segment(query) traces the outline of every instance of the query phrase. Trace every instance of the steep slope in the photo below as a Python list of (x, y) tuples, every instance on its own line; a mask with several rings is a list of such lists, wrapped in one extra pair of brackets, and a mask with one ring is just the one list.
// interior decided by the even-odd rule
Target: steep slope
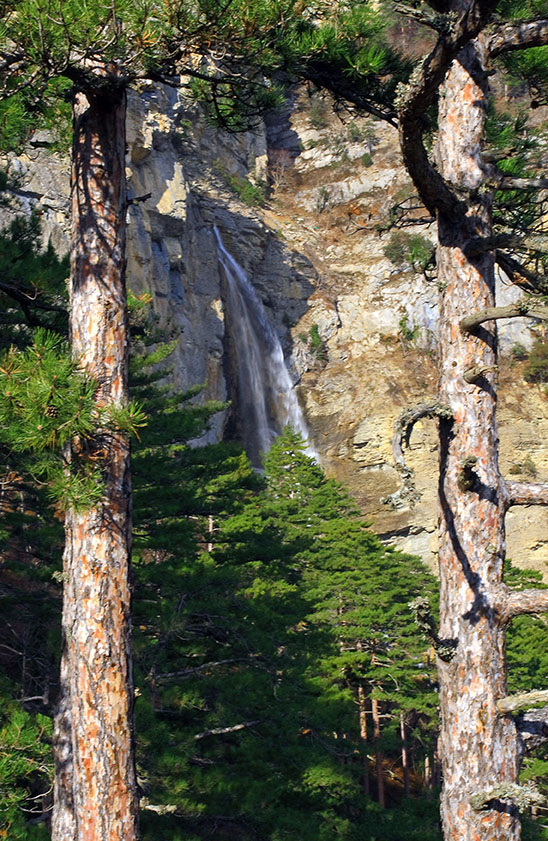
[[(146, 85), (133, 99), (128, 131), (129, 227), (128, 279), (133, 292), (151, 291), (155, 312), (178, 338), (173, 378), (178, 389), (205, 382), (203, 397), (232, 401), (229, 409), (214, 421), (208, 439), (240, 433), (234, 359), (228, 339), (225, 279), (218, 260), (212, 225), (218, 225), (226, 247), (251, 279), (279, 335), (306, 414), (313, 442), (328, 472), (347, 483), (377, 532), (434, 564), (437, 439), (433, 422), (417, 423), (408, 454), (421, 498), (415, 506), (395, 507), (382, 501), (398, 490), (399, 480), (391, 450), (392, 422), (406, 409), (436, 395), (437, 281), (418, 266), (428, 258), (428, 241), (434, 242), (433, 222), (425, 221), (404, 230), (421, 238), (414, 268), (407, 262), (388, 228), (393, 206), (413, 207), (412, 189), (399, 160), (396, 131), (374, 120), (335, 113), (329, 101), (305, 90), (293, 91), (286, 108), (270, 116), (256, 131), (235, 137), (215, 130), (172, 90)], [(501, 327), (502, 345), (507, 354), (499, 375), (503, 386), (499, 417), (504, 470), (537, 472), (538, 480), (548, 480), (548, 401), (542, 388), (523, 383), (522, 364), (512, 359), (511, 349), (516, 341), (528, 348), (540, 328), (531, 320), (521, 319)], [(25, 185), (18, 191), (23, 210), (35, 206), (41, 213), (45, 234), (61, 252), (67, 248), (68, 181), (66, 164), (35, 145), (26, 155), (8, 160)], [(539, 508), (520, 509), (509, 516), (509, 556), (544, 570), (548, 555), (548, 514)], [(501, 281), (501, 302), (509, 302), (515, 293)], [(408, 213), (420, 222), (421, 209)]]

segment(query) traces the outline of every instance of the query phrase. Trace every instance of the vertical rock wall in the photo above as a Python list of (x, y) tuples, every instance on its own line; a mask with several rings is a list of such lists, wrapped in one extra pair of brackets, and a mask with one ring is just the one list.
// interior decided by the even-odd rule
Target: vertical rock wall
[[(212, 225), (217, 224), (227, 248), (251, 278), (279, 334), (307, 416), (314, 443), (328, 472), (347, 483), (378, 532), (435, 564), (435, 475), (437, 471), (437, 439), (433, 422), (418, 424), (413, 433), (409, 455), (422, 496), (416, 507), (393, 509), (380, 501), (399, 487), (390, 447), (393, 421), (403, 410), (436, 394), (436, 351), (437, 289), (435, 277), (404, 262), (394, 263), (384, 253), (391, 236), (387, 225), (394, 204), (413, 207), (413, 192), (399, 159), (396, 131), (383, 123), (336, 114), (327, 99), (294, 90), (285, 109), (271, 115), (256, 132), (232, 136), (209, 127), (199, 110), (170, 89), (146, 86), (132, 96), (128, 126), (128, 188), (133, 201), (129, 208), (128, 284), (135, 293), (150, 292), (157, 317), (178, 337), (173, 377), (178, 390), (205, 382), (201, 399), (230, 400), (234, 395), (231, 360), (227, 351), (223, 278), (217, 259)], [(500, 373), (503, 384), (499, 415), (504, 469), (516, 473), (534, 469), (539, 480), (548, 480), (548, 403), (542, 389), (523, 383), (521, 363), (513, 362), (509, 351), (516, 340), (529, 347), (539, 327), (531, 320), (519, 319), (503, 326), (502, 343), (508, 354)], [(21, 209), (38, 208), (46, 236), (60, 252), (66, 251), (69, 202), (68, 163), (37, 146), (8, 164), (22, 175)], [(539, 508), (513, 511), (509, 517), (509, 557), (544, 570), (548, 555), (548, 514)], [(215, 417), (207, 439), (214, 440), (239, 426), (229, 410)], [(412, 209), (416, 223), (408, 231), (434, 243), (434, 225)], [(508, 302), (516, 293), (501, 280), (501, 301)], [(266, 201), (251, 207), (268, 180), (270, 186)]]

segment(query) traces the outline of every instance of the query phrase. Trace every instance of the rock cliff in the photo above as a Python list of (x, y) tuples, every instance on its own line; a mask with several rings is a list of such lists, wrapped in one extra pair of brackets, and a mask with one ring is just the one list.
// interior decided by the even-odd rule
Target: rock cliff
[[(237, 397), (227, 334), (224, 280), (217, 257), (212, 225), (217, 225), (226, 247), (250, 277), (277, 330), (307, 418), (312, 440), (328, 473), (346, 482), (375, 529), (391, 542), (435, 564), (437, 440), (433, 421), (416, 424), (408, 455), (422, 499), (414, 506), (394, 507), (382, 501), (399, 488), (391, 451), (392, 423), (403, 410), (436, 395), (437, 285), (423, 259), (435, 237), (434, 225), (413, 208), (413, 191), (400, 161), (395, 130), (379, 122), (335, 112), (327, 99), (303, 90), (292, 92), (287, 107), (272, 115), (253, 132), (233, 136), (211, 128), (198, 110), (169, 89), (146, 85), (132, 96), (128, 129), (128, 195), (138, 200), (129, 207), (128, 285), (135, 293), (150, 291), (158, 318), (178, 337), (173, 378), (178, 389), (205, 382), (203, 397), (232, 401), (229, 409), (215, 417), (207, 440), (238, 433)], [(541, 388), (524, 383), (521, 364), (510, 353), (515, 341), (529, 347), (539, 328), (532, 319), (520, 319), (502, 326), (501, 396), (499, 418), (503, 470), (548, 481), (548, 399)], [(51, 156), (39, 146), (8, 162), (23, 178), (19, 196), (23, 210), (35, 206), (42, 215), (44, 233), (59, 251), (66, 251), (69, 190), (67, 161)], [(548, 512), (534, 507), (512, 511), (508, 518), (508, 554), (516, 563), (544, 570), (548, 555)], [(394, 244), (388, 225), (395, 205), (408, 210), (422, 251), (413, 265), (386, 247)], [(500, 301), (509, 302), (516, 294), (500, 279)]]

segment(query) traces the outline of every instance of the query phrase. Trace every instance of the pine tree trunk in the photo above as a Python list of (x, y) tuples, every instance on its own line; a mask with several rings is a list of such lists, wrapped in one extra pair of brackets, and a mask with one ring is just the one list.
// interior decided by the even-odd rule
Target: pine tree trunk
[(400, 731), (402, 746), (401, 751), (402, 761), (403, 777), (404, 793), (407, 798), (410, 794), (410, 781), (409, 758), (409, 754), (407, 738), (407, 729), (404, 714), (400, 712)]
[(425, 757), (424, 772), (424, 787), (428, 794), (432, 791), (432, 774), (431, 767), (430, 758), (427, 753)]
[[(104, 492), (101, 504), (85, 513), (68, 512), (66, 519), (66, 545), (64, 559), (64, 578), (62, 694), (56, 725), (57, 773), (56, 800), (52, 824), (52, 841), (135, 841), (137, 834), (137, 792), (134, 763), (132, 721), (133, 694), (130, 654), (130, 596), (129, 569), (131, 530), (131, 495), (128, 439), (117, 433), (101, 436), (93, 456), (104, 466)], [(73, 352), (98, 382), (97, 404), (126, 405), (128, 348), (125, 282), (125, 94), (118, 92), (76, 96), (74, 108), (73, 189), (73, 241), (71, 271), (71, 333)]]
[[(440, 534), (439, 558), (441, 594), (440, 637), (458, 640), (455, 656), (449, 663), (439, 659), (443, 785), (441, 809), (445, 841), (516, 841), (520, 836), (519, 820), (513, 807), (500, 801), (487, 811), (474, 812), (469, 801), (474, 793), (489, 791), (496, 783), (517, 781), (518, 757), (516, 730), (509, 716), (497, 715), (495, 701), (505, 695), (504, 631), (490, 605), (489, 591), (501, 582), (505, 547), (504, 506), (498, 462), (498, 440), (496, 422), (496, 323), (488, 322), (470, 334), (460, 332), (459, 323), (466, 314), (494, 305), (494, 266), (492, 252), (473, 259), (466, 257), (467, 243), (474, 237), (491, 235), (490, 191), (482, 189), (489, 173), (479, 159), (487, 104), (487, 79), (482, 65), (481, 44), (464, 49), (448, 74), (440, 98), (438, 165), (445, 179), (461, 189), (475, 191), (468, 194), (467, 211), (449, 218), (439, 215), (438, 277), (441, 289), (440, 364), (440, 400), (451, 407), (454, 421), (440, 421), (441, 463), (439, 494)], [(478, 366), (486, 372), (468, 384), (462, 374)]]
[(362, 681), (358, 685), (358, 701), (360, 732), (360, 737), (362, 745), (363, 754), (363, 791), (366, 796), (370, 795), (369, 774), (369, 762), (367, 754), (367, 743), (368, 739), (367, 728), (367, 699), (364, 687)]
[(373, 736), (376, 743), (375, 754), (377, 782), (377, 787), (378, 801), (381, 807), (385, 808), (386, 804), (384, 781), (383, 757), (382, 753), (378, 747), (378, 743), (381, 735), (379, 707), (379, 702), (373, 697), (371, 701), (371, 706), (373, 726)]

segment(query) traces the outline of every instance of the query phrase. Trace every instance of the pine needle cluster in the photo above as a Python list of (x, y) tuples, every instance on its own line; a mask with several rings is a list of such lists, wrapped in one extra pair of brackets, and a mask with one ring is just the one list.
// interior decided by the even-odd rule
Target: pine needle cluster
[(0, 359), (0, 441), (8, 463), (12, 456), (19, 457), (18, 466), (37, 482), (47, 485), (50, 497), (63, 509), (70, 507), (77, 509), (88, 508), (100, 502), (102, 491), (102, 472), (100, 439), (115, 431), (130, 434), (147, 421), (139, 404), (133, 403), (126, 407), (108, 406), (99, 407), (96, 401), (97, 383), (82, 370), (77, 360), (72, 359), (68, 345), (58, 336), (41, 328), (35, 332), (33, 344), (21, 352), (12, 346)]

